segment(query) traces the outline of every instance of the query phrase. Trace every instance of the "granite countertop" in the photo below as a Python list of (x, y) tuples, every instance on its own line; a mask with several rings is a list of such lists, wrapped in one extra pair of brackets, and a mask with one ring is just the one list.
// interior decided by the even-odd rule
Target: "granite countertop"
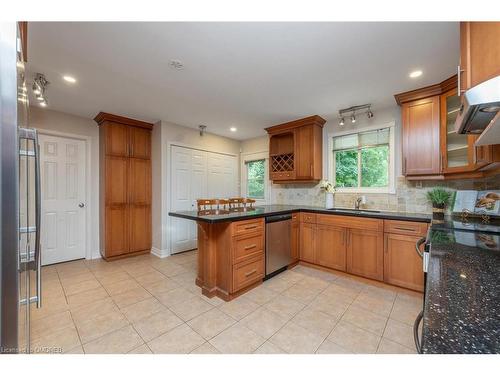
[(422, 349), (424, 353), (500, 353), (500, 235), (492, 233), (459, 230), (437, 225), (432, 225), (428, 238), (431, 244), (427, 278), (422, 337)]
[(336, 208), (333, 210), (319, 207), (295, 205), (265, 205), (263, 206), (257, 206), (252, 209), (245, 211), (236, 212), (227, 210), (217, 212), (213, 211), (206, 213), (202, 213), (198, 211), (187, 211), (169, 212), (170, 216), (211, 223), (234, 221), (264, 217), (274, 215), (291, 213), (301, 211), (306, 212), (337, 215), (366, 217), (383, 219), (404, 220), (408, 221), (431, 222), (431, 215), (414, 213), (399, 212), (362, 210), (356, 211), (348, 209)]

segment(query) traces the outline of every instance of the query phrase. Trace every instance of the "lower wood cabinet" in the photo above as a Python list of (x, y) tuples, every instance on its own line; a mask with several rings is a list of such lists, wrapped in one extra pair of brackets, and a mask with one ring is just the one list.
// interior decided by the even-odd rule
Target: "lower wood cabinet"
[(316, 238), (315, 234), (316, 230), (316, 224), (312, 223), (300, 222), (300, 260), (311, 263), (315, 263), (316, 259), (315, 255), (316, 251)]
[(422, 260), (416, 252), (415, 247), (416, 242), (422, 237), (405, 235), (390, 233), (385, 233), (385, 240), (384, 269), (384, 282), (395, 285), (414, 290), (423, 291), (424, 287), (424, 280), (422, 266)]
[(383, 249), (384, 244), (382, 232), (368, 231), (360, 229), (349, 229), (347, 239), (347, 272), (357, 275), (378, 280), (383, 280), (384, 270), (384, 263), (383, 258), (384, 254)]
[(317, 224), (316, 241), (316, 263), (322, 266), (342, 271), (346, 271), (346, 236), (347, 230), (346, 228), (327, 225)]
[(299, 213), (294, 213), (296, 214), (292, 214), (291, 235), (291, 254), (292, 262), (295, 262), (299, 260), (300, 238), (300, 232)]

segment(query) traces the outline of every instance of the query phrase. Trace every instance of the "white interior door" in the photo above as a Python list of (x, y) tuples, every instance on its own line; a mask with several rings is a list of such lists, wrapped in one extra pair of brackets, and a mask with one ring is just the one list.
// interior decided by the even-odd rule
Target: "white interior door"
[[(177, 146), (171, 146), (171, 170), (172, 174), (171, 193), (172, 211), (196, 210), (196, 200), (203, 198), (226, 198), (237, 195), (237, 177), (236, 173), (237, 161), (235, 156), (225, 155)], [(195, 222), (188, 220), (171, 217), (171, 252), (176, 253), (197, 248), (197, 226)]]
[(85, 179), (86, 161), (86, 153), (85, 142), (81, 140), (45, 135), (39, 135), (40, 151), (42, 210), (41, 220), (42, 248), (42, 264), (45, 265), (77, 259), (85, 258), (86, 246), (86, 183)]

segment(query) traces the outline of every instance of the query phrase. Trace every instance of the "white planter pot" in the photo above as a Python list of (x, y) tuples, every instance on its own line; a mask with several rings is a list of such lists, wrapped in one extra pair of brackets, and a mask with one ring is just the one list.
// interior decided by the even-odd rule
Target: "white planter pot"
[(334, 194), (332, 193), (326, 193), (326, 203), (325, 205), (327, 209), (333, 208), (334, 206)]

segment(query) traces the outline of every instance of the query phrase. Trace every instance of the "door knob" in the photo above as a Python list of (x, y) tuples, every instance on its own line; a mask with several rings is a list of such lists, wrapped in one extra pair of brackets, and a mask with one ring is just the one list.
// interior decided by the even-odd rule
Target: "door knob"
[(86, 205), (84, 203), (80, 202), (78, 205), (78, 207), (82, 208)]

